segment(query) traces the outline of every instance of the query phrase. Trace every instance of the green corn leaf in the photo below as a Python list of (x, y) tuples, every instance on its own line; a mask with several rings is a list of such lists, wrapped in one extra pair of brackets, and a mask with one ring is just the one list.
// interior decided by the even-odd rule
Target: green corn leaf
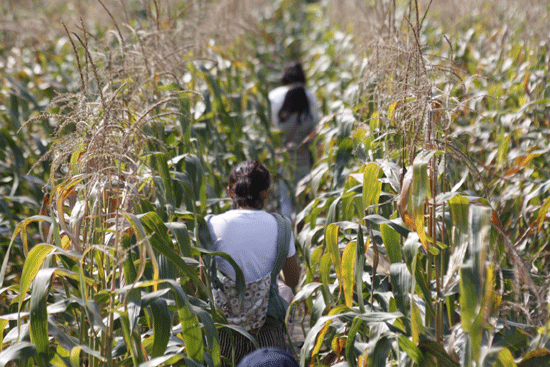
[(309, 266), (308, 271), (310, 272), (314, 272), (317, 267), (318, 266), (320, 261), (323, 254), (323, 248), (324, 247), (320, 246), (313, 251), (309, 260)]
[[(176, 363), (182, 360), (188, 361), (183, 355), (176, 353), (170, 353), (165, 355), (157, 357), (145, 362), (140, 364), (139, 367), (151, 367), (179, 365), (180, 364)], [(193, 366), (195, 364), (189, 364)]]
[(468, 231), (468, 217), (469, 203), (468, 199), (461, 195), (457, 194), (448, 200), (449, 207), (453, 224), (453, 229), (458, 232), (454, 233), (455, 239), (455, 244), (462, 243), (463, 238), (467, 235)]
[(359, 224), (358, 226), (356, 247), (355, 266), (355, 273), (354, 271), (355, 278), (356, 290), (358, 301), (359, 309), (361, 313), (365, 313), (364, 301), (363, 296), (363, 277), (364, 269), (366, 258), (365, 254), (369, 244), (370, 238), (368, 238), (365, 244), (362, 230), (362, 226)]
[(55, 247), (50, 245), (45, 244), (41, 244), (32, 248), (27, 257), (24, 264), (23, 271), (21, 276), (20, 295), (13, 300), (12, 303), (16, 302), (20, 302), (19, 307), (19, 312), (21, 309), (21, 302), (29, 289), (32, 283), (40, 269), (45, 259), (49, 256), (51, 252), (55, 250)]
[(412, 338), (414, 343), (419, 343), (421, 335), (426, 335), (426, 333), (423, 322), (422, 323), (422, 318), (420, 310), (413, 299), (410, 303), (411, 307), (411, 328)]
[(38, 271), (34, 280), (31, 293), (30, 312), (30, 330), (31, 340), (35, 346), (38, 354), (37, 361), (40, 366), (48, 366), (49, 364), (48, 350), (49, 346), (48, 333), (48, 327), (47, 298), (50, 289), (52, 276), (56, 270), (55, 268), (49, 268)]
[(391, 345), (392, 341), (386, 336), (379, 337), (374, 346), (369, 352), (368, 356), (369, 360), (368, 361), (367, 366), (380, 367), (386, 367), (387, 360), (391, 349)]
[[(331, 305), (325, 302), (326, 298), (323, 291), (323, 296), (321, 297), (315, 297), (312, 301), (310, 307), (311, 312), (309, 325), (311, 326), (315, 324), (319, 318), (323, 316), (324, 313), (327, 308), (327, 305)], [(329, 293), (329, 291), (326, 292)]]
[(545, 201), (541, 207), (537, 216), (537, 220), (536, 222), (538, 223), (537, 227), (537, 231), (541, 232), (542, 227), (545, 222), (547, 215), (547, 214), (550, 210), (550, 197), (547, 197)]
[(19, 233), (21, 233), (24, 245), (25, 247), (26, 241), (26, 226), (31, 223), (45, 221), (50, 221), (51, 219), (46, 216), (37, 215), (28, 218), (19, 223), (14, 232), (11, 239), (7, 249), (2, 263), (2, 267), (0, 271), (0, 287), (2, 287), (6, 271), (10, 257), (9, 255), (12, 247)]
[(517, 367), (517, 365), (511, 352), (508, 348), (503, 348), (498, 354), (497, 360), (494, 365), (494, 367)]
[(145, 230), (139, 218), (135, 215), (130, 213), (126, 213), (126, 220), (129, 222), (133, 229), (139, 244), (140, 244), (140, 268), (137, 273), (137, 280), (143, 275), (144, 268), (146, 263), (145, 258), (145, 254), (148, 253), (153, 267), (153, 279), (156, 280), (158, 279), (158, 266), (154, 252), (151, 247)]
[(468, 333), (480, 309), (481, 298), (476, 286), (476, 278), (477, 276), (472, 265), (464, 264), (460, 270), (460, 297), (459, 297), (461, 309), (462, 328)]
[(355, 271), (356, 242), (353, 241), (348, 243), (348, 244), (344, 250), (342, 257), (342, 269), (343, 287), (345, 300), (345, 304), (349, 307), (353, 306), (354, 277)]
[[(338, 206), (342, 200), (343, 196), (340, 196), (335, 199), (334, 199), (330, 205), (326, 220), (327, 224), (329, 224), (334, 223), (338, 221)], [(310, 223), (311, 226), (315, 225), (313, 224), (315, 223)], [(314, 220), (314, 218), (311, 219)]]
[(356, 355), (355, 348), (355, 341), (358, 333), (362, 325), (363, 321), (359, 318), (355, 318), (352, 323), (349, 332), (347, 336), (345, 347), (345, 355), (347, 360), (350, 367), (354, 367), (357, 366), (357, 360), (358, 356)]
[(469, 212), (469, 240), (468, 251), (473, 261), (474, 271), (477, 276), (475, 280), (475, 285), (480, 295), (484, 288), (485, 268), (485, 263), (488, 251), (491, 241), (490, 235), (491, 225), (491, 218), (492, 210), (489, 208), (476, 205), (471, 205)]
[(411, 216), (413, 220), (420, 239), (426, 250), (428, 250), (428, 240), (425, 231), (425, 223), (424, 219), (425, 209), (425, 203), (428, 196), (429, 186), (430, 183), (428, 175), (428, 162), (430, 155), (419, 155), (415, 160), (413, 167), (413, 178), (411, 186), (411, 190), (409, 196), (408, 208), (411, 210)]
[(123, 337), (126, 344), (126, 348), (130, 353), (134, 366), (138, 365), (144, 360), (140, 356), (140, 349), (141, 345), (136, 345), (137, 341), (133, 334), (130, 330), (130, 322), (127, 313), (119, 310), (118, 312), (122, 330)]
[[(4, 330), (7, 325), (8, 325), (9, 321), (7, 318), (3, 318), (6, 316), (4, 315), (0, 315), (0, 345), (1, 346), (4, 345), (3, 340), (4, 334)], [(2, 350), (1, 347), (0, 347), (0, 351)]]
[[(367, 208), (370, 206), (378, 203), (382, 187), (382, 183), (378, 179), (380, 175), (381, 170), (380, 166), (374, 163), (369, 163), (365, 168), (363, 177), (362, 196), (363, 207)], [(361, 213), (362, 216), (365, 213)]]
[(71, 367), (80, 367), (80, 357), (82, 349), (80, 347), (76, 346), (75, 347), (71, 349), (69, 358), (71, 365)]
[(142, 310), (142, 305), (141, 292), (137, 289), (131, 289), (128, 293), (126, 300), (127, 307), (126, 307), (129, 323), (130, 333), (133, 333), (135, 328), (138, 326), (138, 319), (140, 314)]
[(101, 331), (105, 331), (106, 328), (104, 323), (103, 322), (103, 318), (101, 314), (101, 312), (96, 302), (92, 299), (88, 299), (86, 303), (86, 307), (87, 313), (89, 320), (93, 326), (101, 330)]
[(23, 360), (32, 358), (37, 355), (36, 347), (31, 342), (21, 341), (16, 344), (12, 345), (0, 352), (0, 367), (4, 367), (10, 362), (17, 360)]
[[(332, 323), (332, 319), (327, 320), (321, 329), (317, 334), (315, 344), (311, 353), (313, 357), (318, 354), (323, 343), (326, 335)], [(349, 311), (349, 307), (343, 305), (339, 305), (329, 311), (329, 316), (336, 315), (342, 312)]]
[[(432, 356), (437, 360), (440, 365), (452, 367), (459, 367), (459, 363), (452, 358), (439, 343), (429, 340), (422, 340), (418, 345), (418, 347), (424, 356)], [(424, 363), (420, 364), (421, 367), (427, 367), (432, 365), (429, 358), (424, 358)]]
[(179, 207), (179, 203), (176, 202), (176, 197), (173, 182), (170, 173), (168, 165), (168, 156), (164, 153), (156, 153), (151, 156), (154, 158), (154, 165), (160, 176), (162, 180), (164, 188), (164, 193), (166, 197), (168, 203), (173, 208)]
[(176, 241), (179, 246), (181, 256), (188, 257), (192, 257), (192, 249), (191, 242), (188, 229), (185, 223), (179, 222), (173, 222), (165, 224), (171, 231), (174, 235), (177, 241)]
[(365, 216), (363, 219), (379, 225), (386, 224), (396, 230), (399, 234), (405, 238), (407, 238), (409, 233), (411, 232), (411, 231), (402, 225), (400, 221), (387, 219), (378, 214), (370, 214), (372, 215)]
[(303, 301), (310, 297), (317, 289), (322, 286), (322, 283), (316, 282), (310, 282), (312, 283), (305, 284), (295, 296), (293, 300), (292, 304)]
[(393, 313), (385, 312), (373, 312), (362, 314), (355, 312), (343, 312), (332, 315), (321, 317), (316, 322), (307, 335), (300, 353), (300, 364), (305, 365), (309, 359), (314, 346), (315, 345), (320, 331), (324, 328), (327, 321), (331, 321), (337, 318), (339, 318), (350, 322), (356, 318), (360, 319), (368, 325), (382, 322), (386, 322), (390, 323), (403, 316), (400, 312)]
[(203, 326), (205, 333), (208, 347), (210, 348), (210, 355), (212, 358), (213, 366), (218, 367), (221, 365), (221, 352), (218, 334), (212, 315), (203, 308), (191, 305), (191, 308), (196, 314), (199, 318)]
[(322, 256), (319, 268), (319, 272), (320, 278), (322, 285), (322, 293), (326, 304), (332, 304), (333, 298), (332, 300), (332, 295), (329, 289), (332, 260), (332, 257), (330, 253), (326, 253)]
[(342, 277), (342, 270), (341, 259), (338, 240), (339, 226), (335, 224), (328, 224), (325, 235), (326, 247), (328, 253), (330, 253), (333, 264), (339, 281), (340, 287), (342, 287), (343, 280)]
[(421, 364), (424, 357), (420, 349), (407, 337), (403, 335), (399, 335), (397, 339), (400, 348), (417, 364)]
[(166, 301), (162, 298), (157, 298), (150, 304), (151, 312), (153, 319), (153, 345), (151, 355), (153, 358), (162, 356), (165, 353), (171, 333), (171, 320), (170, 315)]
[(411, 293), (413, 282), (412, 276), (408, 269), (406, 264), (400, 263), (393, 263), (390, 267), (390, 279), (392, 286), (394, 296), (398, 310), (404, 314), (408, 319), (411, 315), (410, 302)]
[(170, 285), (176, 301), (177, 310), (182, 328), (183, 332), (183, 338), (185, 343), (187, 355), (203, 364), (204, 361), (204, 347), (202, 337), (202, 332), (199, 321), (196, 314), (193, 311), (186, 295), (178, 282), (171, 280), (164, 280)]
[(389, 259), (391, 263), (399, 263), (402, 261), (401, 256), (401, 249), (399, 239), (399, 235), (397, 231), (396, 231), (387, 224), (380, 224), (380, 230), (384, 245)]

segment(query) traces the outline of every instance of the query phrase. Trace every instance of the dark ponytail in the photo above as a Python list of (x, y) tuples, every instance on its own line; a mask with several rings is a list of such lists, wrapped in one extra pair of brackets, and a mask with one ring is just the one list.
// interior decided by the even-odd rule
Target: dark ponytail
[(287, 121), (289, 117), (296, 113), (298, 114), (298, 118), (297, 123), (300, 124), (304, 118), (310, 115), (310, 111), (309, 102), (304, 87), (301, 85), (297, 85), (287, 91), (283, 104), (281, 108), (278, 113), (279, 120), (282, 124)]
[(262, 209), (264, 205), (264, 200), (260, 194), (270, 187), (271, 179), (269, 172), (264, 165), (257, 161), (245, 161), (236, 166), (230, 173), (229, 182), (229, 189), (234, 193), (232, 207), (235, 209), (243, 207), (248, 207), (256, 209)]
[(306, 77), (304, 71), (300, 62), (296, 61), (291, 61), (285, 65), (282, 73), (281, 80), (282, 84), (289, 87), (282, 106), (278, 113), (279, 120), (282, 124), (287, 121), (289, 117), (296, 113), (298, 114), (297, 124), (300, 124), (304, 118), (310, 115), (310, 108), (309, 103), (304, 86), (306, 82)]

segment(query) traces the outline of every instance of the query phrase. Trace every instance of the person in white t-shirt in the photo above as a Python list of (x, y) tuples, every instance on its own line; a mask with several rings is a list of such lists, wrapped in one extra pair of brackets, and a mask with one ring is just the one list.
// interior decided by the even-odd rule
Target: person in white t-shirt
[(283, 179), (278, 181), (281, 210), (282, 215), (292, 218), (294, 214), (294, 207), (292, 198), (298, 181), (304, 177), (311, 171), (312, 159), (308, 144), (319, 120), (319, 109), (317, 100), (314, 94), (305, 88), (306, 78), (301, 63), (294, 61), (285, 65), (280, 81), (283, 85), (269, 92), (268, 96), (271, 106), (271, 116), (274, 126), (282, 131), (283, 145), (290, 155), (291, 163), (295, 168), (292, 172), (279, 172), (279, 174), (286, 178), (293, 187), (289, 188)]
[[(228, 193), (232, 200), (232, 209), (222, 214), (211, 217), (208, 222), (209, 231), (213, 241), (213, 250), (229, 254), (243, 271), (246, 284), (259, 280), (271, 273), (275, 266), (277, 254), (277, 221), (271, 214), (262, 210), (271, 184), (271, 178), (268, 170), (264, 165), (256, 161), (247, 161), (239, 164), (231, 172), (229, 178)], [(293, 288), (298, 285), (300, 274), (300, 268), (295, 249), (294, 239), (292, 235), (288, 244), (288, 254), (281, 273), (281, 278), (288, 287)], [(272, 346), (284, 348), (286, 331), (284, 323), (275, 329), (265, 330), (261, 329), (256, 337), (261, 346)], [(224, 349), (230, 351), (230, 340), (241, 344), (238, 348), (238, 353), (249, 353), (253, 347), (249, 340), (239, 334), (234, 333), (232, 337), (220, 332), (220, 344), (224, 356)], [(234, 279), (236, 275), (233, 268), (226, 260), (216, 256), (216, 263), (217, 269), (227, 276)]]

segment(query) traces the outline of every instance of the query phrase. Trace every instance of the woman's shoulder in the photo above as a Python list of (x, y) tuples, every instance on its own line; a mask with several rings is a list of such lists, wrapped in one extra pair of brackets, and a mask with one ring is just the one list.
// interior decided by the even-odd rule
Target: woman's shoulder
[(268, 93), (268, 98), (272, 101), (280, 99), (284, 99), (285, 96), (287, 91), (288, 91), (288, 86), (279, 86)]

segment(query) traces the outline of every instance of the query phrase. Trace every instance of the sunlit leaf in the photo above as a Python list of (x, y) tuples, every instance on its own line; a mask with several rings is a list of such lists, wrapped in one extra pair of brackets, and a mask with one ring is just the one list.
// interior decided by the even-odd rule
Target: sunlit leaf
[(333, 264), (341, 287), (343, 283), (341, 259), (340, 254), (338, 238), (339, 232), (339, 227), (335, 224), (331, 224), (327, 226), (325, 235), (327, 252), (330, 253)]
[(0, 367), (4, 367), (10, 362), (15, 360), (24, 359), (29, 359), (33, 357), (38, 353), (33, 343), (22, 341), (18, 343), (13, 345), (12, 345), (0, 352)]
[(342, 257), (342, 269), (343, 287), (345, 300), (345, 304), (349, 307), (353, 307), (353, 299), (355, 267), (356, 246), (358, 245), (353, 241), (348, 243), (348, 244), (344, 250)]
[(374, 163), (370, 163), (365, 167), (364, 172), (362, 194), (363, 207), (366, 208), (370, 206), (378, 203), (382, 187), (382, 183), (378, 180), (381, 170), (380, 166)]

